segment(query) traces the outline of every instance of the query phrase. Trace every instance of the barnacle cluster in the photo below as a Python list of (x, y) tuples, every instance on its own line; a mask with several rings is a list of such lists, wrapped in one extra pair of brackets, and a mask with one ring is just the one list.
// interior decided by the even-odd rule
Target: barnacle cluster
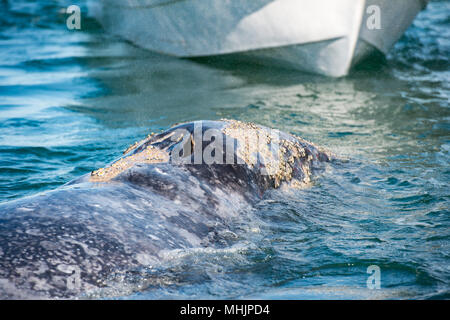
[[(276, 189), (284, 182), (288, 182), (291, 186), (300, 187), (310, 182), (312, 164), (314, 160), (329, 159), (329, 154), (303, 139), (251, 123), (234, 120), (223, 119), (222, 133), (226, 136), (232, 138), (237, 141), (237, 146), (233, 152), (237, 155), (238, 163), (246, 165), (260, 175), (268, 176)], [(176, 130), (165, 134), (156, 136), (152, 134), (147, 136), (144, 140), (135, 143), (124, 152), (125, 155), (139, 147), (144, 149), (122, 158), (105, 168), (101, 168), (91, 173), (90, 180), (94, 182), (109, 181), (124, 171), (132, 167), (137, 163), (157, 163), (168, 162), (173, 159), (167, 146), (161, 149), (155, 145), (170, 138), (173, 145), (182, 142), (184, 134), (176, 134)], [(190, 139), (185, 143), (192, 143), (190, 147), (192, 151), (195, 143), (191, 132)]]
[(126, 154), (135, 149), (140, 145), (146, 142), (152, 138), (155, 134), (153, 131), (151, 134), (147, 135), (148, 136), (140, 141), (137, 141), (132, 145), (128, 147), (124, 152), (123, 150), (123, 154)]
[(163, 150), (157, 148), (151, 145), (150, 144), (147, 148), (140, 152), (120, 159), (109, 166), (105, 168), (101, 168), (92, 172), (90, 178), (91, 182), (103, 182), (111, 180), (122, 172), (132, 167), (137, 163), (160, 163), (169, 161), (169, 156), (167, 152)]
[[(268, 175), (273, 181), (275, 188), (278, 188), (282, 182), (290, 182), (292, 186), (297, 187), (310, 182), (311, 167), (311, 163), (314, 159), (309, 148), (304, 147), (305, 140), (297, 140), (281, 139), (278, 131), (260, 127), (255, 124), (233, 120), (221, 119), (227, 123), (223, 130), (224, 134), (232, 137), (238, 141), (239, 146), (235, 153), (251, 168), (257, 169), (262, 173)], [(295, 175), (295, 168), (298, 168), (297, 172), (302, 174)]]

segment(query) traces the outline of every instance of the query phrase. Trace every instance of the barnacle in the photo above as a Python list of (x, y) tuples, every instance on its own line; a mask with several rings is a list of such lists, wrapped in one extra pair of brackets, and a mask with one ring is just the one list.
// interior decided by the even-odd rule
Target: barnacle
[[(252, 123), (248, 123), (235, 120), (221, 119), (227, 123), (223, 130), (224, 134), (232, 137), (239, 142), (239, 146), (235, 153), (251, 168), (259, 170), (264, 167), (264, 174), (267, 174), (272, 180), (275, 188), (279, 188), (282, 182), (292, 182), (290, 186), (298, 187), (310, 182), (311, 166), (314, 157), (311, 153), (310, 148), (305, 148), (309, 143), (302, 139), (295, 137), (296, 140), (281, 139), (271, 130), (266, 128), (262, 128)], [(303, 175), (300, 177), (294, 177), (294, 169), (299, 166)], [(301, 178), (300, 182), (297, 178)]]
[(109, 166), (105, 168), (101, 168), (92, 172), (90, 178), (91, 182), (103, 182), (111, 180), (122, 172), (132, 167), (137, 163), (160, 163), (169, 161), (169, 157), (168, 153), (155, 147), (150, 145), (146, 148), (140, 152), (120, 159), (115, 162)]

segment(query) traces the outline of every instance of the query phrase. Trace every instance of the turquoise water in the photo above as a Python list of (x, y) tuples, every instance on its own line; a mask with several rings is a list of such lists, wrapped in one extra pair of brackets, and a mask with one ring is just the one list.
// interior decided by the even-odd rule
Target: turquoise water
[[(317, 175), (311, 187), (289, 192), (274, 191), (230, 228), (231, 247), (224, 249), (202, 249), (174, 252), (166, 264), (151, 270), (142, 270), (131, 279), (125, 279), (109, 296), (134, 299), (167, 298), (282, 298), (293, 299), (316, 298), (449, 298), (450, 288), (449, 230), (450, 132), (449, 86), (450, 72), (450, 4), (446, 1), (432, 1), (420, 15), (384, 61), (370, 61), (343, 79), (333, 79), (229, 61), (203, 60), (179, 60), (146, 51), (105, 33), (95, 21), (83, 15), (81, 31), (68, 31), (60, 9), (71, 4), (66, 1), (17, 1), (0, 1), (0, 202), (51, 190), (118, 157), (127, 146), (151, 132), (166, 129), (174, 123), (192, 120), (230, 118), (254, 122), (297, 134), (331, 150), (343, 160), (329, 166)], [(375, 264), (381, 269), (381, 290), (370, 290), (366, 288), (367, 268)], [(84, 2), (78, 1), (84, 13)]]

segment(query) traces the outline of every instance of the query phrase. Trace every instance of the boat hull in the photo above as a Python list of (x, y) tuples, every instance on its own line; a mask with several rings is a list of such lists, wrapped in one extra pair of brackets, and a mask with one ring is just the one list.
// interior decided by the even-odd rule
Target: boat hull
[[(354, 62), (355, 58), (359, 60), (368, 53), (368, 49), (357, 54), (358, 38), (370, 44), (369, 48), (378, 49), (385, 53), (401, 35), (421, 8), (423, 0), (399, 0), (393, 2), (402, 4), (413, 3), (404, 15), (401, 25), (395, 25), (395, 35), (391, 35), (388, 29), (394, 25), (395, 15), (402, 14), (402, 7), (393, 5), (391, 0), (317, 0), (313, 1), (303, 0), (133, 0), (126, 1), (115, 0), (90, 2), (90, 10), (107, 31), (120, 36), (140, 46), (154, 51), (179, 57), (199, 57), (235, 54), (242, 54), (253, 58), (257, 61), (324, 75), (337, 77), (346, 75)], [(364, 30), (367, 5), (380, 5), (384, 15), (385, 8), (396, 14), (386, 14), (386, 26), (382, 31)]]
[[(411, 24), (418, 13), (426, 7), (428, 0), (366, 0), (363, 22), (361, 26), (357, 44), (353, 60), (352, 65), (356, 65), (370, 55), (375, 51), (386, 55), (399, 39)], [(374, 5), (380, 8), (380, 23), (379, 28), (370, 28), (370, 22), (368, 23), (371, 15), (376, 13), (369, 8)]]

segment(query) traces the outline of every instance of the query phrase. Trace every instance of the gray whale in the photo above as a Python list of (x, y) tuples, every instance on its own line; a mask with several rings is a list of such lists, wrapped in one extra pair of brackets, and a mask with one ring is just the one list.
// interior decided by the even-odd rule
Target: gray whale
[[(165, 250), (213, 246), (219, 242), (218, 229), (227, 227), (233, 217), (260, 200), (266, 190), (286, 186), (303, 186), (309, 183), (311, 173), (319, 162), (331, 160), (329, 153), (300, 138), (253, 124), (231, 120), (190, 122), (176, 126), (162, 133), (152, 135), (130, 147), (123, 156), (106, 167), (85, 175), (53, 191), (0, 204), (0, 299), (37, 299), (60, 298), (65, 299), (89, 297), (89, 293), (107, 287), (112, 274), (136, 268), (151, 266), (161, 260), (161, 252)], [(206, 158), (198, 158), (195, 150), (204, 154)], [(210, 147), (214, 140), (215, 148)]]

